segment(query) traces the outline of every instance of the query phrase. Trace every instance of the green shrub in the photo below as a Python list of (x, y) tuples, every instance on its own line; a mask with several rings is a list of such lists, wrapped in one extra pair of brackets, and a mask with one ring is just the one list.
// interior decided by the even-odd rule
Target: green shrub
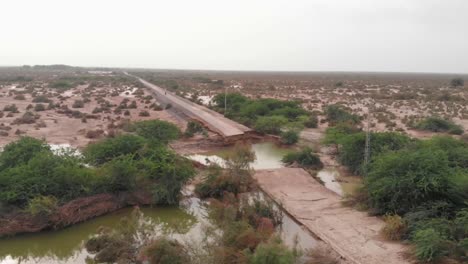
[(259, 244), (254, 253), (249, 259), (249, 264), (288, 264), (295, 263), (297, 257), (292, 250), (289, 249), (282, 243), (280, 238), (274, 237), (267, 242)]
[(136, 134), (144, 138), (152, 141), (161, 142), (165, 144), (173, 140), (178, 139), (180, 135), (180, 131), (178, 127), (171, 123), (165, 121), (157, 120), (149, 120), (137, 122), (133, 124)]
[(280, 116), (267, 116), (265, 117), (259, 117), (254, 126), (255, 130), (261, 133), (272, 134), (276, 134), (274, 135), (280, 134), (281, 130), (282, 127), (287, 124), (288, 120), (284, 117)]
[(26, 211), (30, 213), (30, 214), (37, 215), (43, 214), (48, 215), (52, 213), (56, 210), (58, 206), (58, 202), (56, 198), (52, 196), (38, 196), (30, 200), (27, 206)]
[[(307, 116), (308, 112), (302, 109), (299, 102), (291, 101), (283, 101), (269, 98), (257, 99), (250, 99), (238, 93), (224, 94), (225, 93), (214, 96), (213, 101), (215, 110), (223, 113), (228, 117), (233, 119), (248, 126), (254, 127), (259, 132), (264, 133), (279, 134), (282, 126), (289, 122), (297, 122), (301, 120), (303, 116)], [(278, 122), (278, 117), (281, 117), (280, 123), (274, 123), (279, 126), (275, 128), (267, 123), (270, 121)], [(227, 107), (226, 114), (225, 112), (225, 97), (226, 95)], [(265, 118), (275, 117), (272, 120), (266, 119)]]
[(290, 165), (294, 163), (298, 163), (300, 166), (308, 168), (313, 168), (318, 169), (323, 167), (323, 165), (319, 157), (315, 154), (314, 154), (312, 149), (307, 147), (301, 150), (301, 151), (289, 153), (287, 154), (283, 157), (282, 162), (288, 165)]
[(34, 110), (37, 111), (45, 111), (46, 109), (45, 105), (44, 105), (40, 103), (39, 103), (35, 105)]
[(413, 239), (413, 243), (416, 245), (415, 254), (419, 260), (427, 262), (433, 262), (437, 261), (441, 257), (447, 254), (447, 242), (446, 238), (434, 229), (429, 227), (429, 229), (425, 229), (417, 231)]
[(289, 131), (282, 132), (281, 135), (281, 141), (283, 144), (290, 145), (297, 143), (299, 140), (299, 134), (297, 131), (291, 130), (287, 130)]
[(210, 174), (204, 178), (201, 182), (196, 185), (195, 189), (195, 193), (201, 198), (222, 198), (226, 192), (227, 193), (239, 194), (243, 188), (240, 178), (227, 174), (218, 173), (220, 174)]
[(429, 117), (427, 118), (422, 120), (418, 123), (416, 124), (415, 128), (422, 130), (425, 130), (435, 132), (448, 132), (448, 133), (460, 135), (464, 132), (462, 127), (449, 120), (446, 120), (439, 117)]
[(45, 141), (36, 139), (31, 137), (22, 137), (18, 140), (10, 143), (5, 146), (0, 154), (0, 172), (7, 168), (15, 167), (28, 162), (31, 159), (37, 154), (41, 152), (50, 152), (50, 147)]
[(325, 110), (325, 114), (329, 123), (333, 126), (334, 125), (345, 122), (345, 123), (349, 123), (354, 125), (360, 123), (360, 117), (356, 115), (349, 113), (349, 109), (347, 109), (343, 106), (339, 105), (329, 105)]
[(62, 90), (62, 91), (67, 90), (71, 88), (73, 88), (74, 85), (71, 83), (65, 80), (57, 80), (59, 81), (55, 81), (50, 84), (50, 87), (55, 89)]
[(102, 177), (106, 178), (106, 189), (112, 192), (129, 191), (134, 190), (136, 186), (136, 175), (138, 174), (138, 170), (137, 165), (131, 154), (130, 155), (122, 156), (117, 157), (104, 164), (100, 169), (100, 173)]
[(340, 144), (342, 139), (349, 135), (357, 133), (363, 131), (354, 125), (347, 123), (340, 123), (332, 127), (328, 127), (326, 130), (324, 140), (323, 138), (323, 143), (328, 145), (333, 144)]
[[(14, 167), (10, 167), (0, 171), (0, 203), (23, 207), (32, 199), (39, 196), (53, 196), (62, 201), (67, 201), (85, 195), (94, 193), (98, 185), (99, 180), (92, 169), (84, 167), (76, 157), (63, 154), (59, 156), (54, 154), (50, 150), (35, 152), (29, 160), (21, 163), (16, 163)], [(27, 153), (22, 153), (22, 157)]]
[(447, 176), (450, 172), (449, 165), (446, 153), (440, 150), (423, 149), (419, 149), (414, 151), (405, 150), (384, 154), (377, 158), (372, 164), (365, 183), (369, 193), (371, 207), (380, 212), (385, 213), (390, 212), (405, 213), (410, 211), (419, 205), (425, 202), (447, 197), (452, 190), (451, 185)]
[(143, 147), (145, 143), (145, 139), (139, 136), (131, 135), (123, 135), (113, 138), (108, 138), (98, 142), (89, 145), (83, 150), (83, 154), (86, 162), (95, 165), (99, 165), (111, 160), (117, 157), (130, 154), (135, 154)]
[(203, 127), (199, 122), (195, 121), (189, 121), (187, 125), (187, 127), (184, 133), (185, 136), (188, 137), (192, 137), (197, 133), (201, 133), (205, 131)]
[[(365, 148), (366, 134), (362, 132), (342, 137), (339, 141), (340, 149), (339, 147), (338, 159), (340, 163), (348, 167), (354, 174), (363, 174), (365, 168), (363, 168), (364, 162), (364, 152)], [(406, 147), (410, 142), (410, 138), (401, 134), (393, 132), (385, 132), (383, 133), (371, 133), (370, 155), (371, 159), (379, 156), (379, 155), (388, 151), (395, 151)]]

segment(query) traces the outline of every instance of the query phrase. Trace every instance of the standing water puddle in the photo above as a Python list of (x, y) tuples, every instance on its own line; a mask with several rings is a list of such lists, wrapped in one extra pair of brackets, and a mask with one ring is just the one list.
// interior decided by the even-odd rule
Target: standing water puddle
[[(251, 149), (255, 154), (256, 160), (249, 165), (255, 170), (264, 169), (270, 169), (281, 168), (285, 166), (281, 161), (284, 155), (291, 151), (290, 149), (280, 147), (271, 142), (264, 142), (260, 143), (252, 144)], [(227, 147), (222, 150), (214, 152), (209, 152), (205, 154), (198, 154), (186, 156), (189, 158), (205, 165), (209, 165), (211, 163), (216, 163), (221, 166), (224, 166), (224, 158), (228, 156), (234, 149), (234, 147)]]
[(330, 167), (325, 167), (317, 173), (317, 177), (322, 181), (325, 187), (331, 190), (341, 196), (343, 196), (343, 190), (342, 185), (338, 182), (336, 181), (337, 177), (338, 179), (339, 173), (336, 168)]

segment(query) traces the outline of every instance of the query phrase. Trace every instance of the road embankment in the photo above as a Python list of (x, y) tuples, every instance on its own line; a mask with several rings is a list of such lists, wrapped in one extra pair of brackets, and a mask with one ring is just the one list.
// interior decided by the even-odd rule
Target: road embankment
[(257, 170), (254, 176), (261, 188), (265, 192), (285, 209), (293, 217), (330, 246), (334, 250), (349, 262), (357, 264), (372, 264), (376, 263), (395, 264), (412, 263), (404, 257), (408, 249), (404, 244), (384, 240), (379, 233), (384, 223), (379, 217), (368, 216), (366, 212), (361, 212), (342, 205), (341, 197), (326, 188), (310, 176), (305, 170), (298, 168), (282, 168), (270, 170)]

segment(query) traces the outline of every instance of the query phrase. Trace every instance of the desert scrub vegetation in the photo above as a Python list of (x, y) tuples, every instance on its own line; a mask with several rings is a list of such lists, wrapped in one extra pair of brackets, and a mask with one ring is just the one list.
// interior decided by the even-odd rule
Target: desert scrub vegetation
[(145, 121), (134, 122), (132, 126), (136, 134), (145, 138), (148, 140), (166, 143), (179, 138), (181, 134), (181, 132), (178, 127), (171, 123), (159, 120), (147, 120)]
[(463, 87), (464, 85), (464, 80), (461, 78), (455, 78), (450, 81), (450, 85), (453, 87), (460, 87), (458, 86)]
[[(362, 207), (369, 209), (372, 214), (383, 215), (387, 223), (382, 231), (387, 238), (408, 240), (415, 245), (415, 257), (424, 262), (435, 262), (448, 258), (462, 262), (468, 260), (468, 248), (466, 243), (468, 236), (466, 228), (468, 212), (468, 165), (465, 161), (468, 156), (468, 146), (466, 142), (449, 137), (434, 137), (428, 140), (415, 140), (399, 134), (388, 133), (371, 133), (371, 159), (365, 171), (364, 186), (354, 197), (359, 200)], [(339, 161), (349, 167), (357, 173), (363, 173), (363, 153), (365, 141), (365, 136), (362, 132), (345, 136), (339, 140)]]
[(315, 169), (319, 169), (323, 167), (323, 165), (319, 158), (317, 154), (315, 154), (311, 148), (307, 147), (306, 147), (304, 148), (303, 148), (299, 151), (289, 153), (284, 156), (282, 160), (283, 163), (290, 166), (291, 165), (296, 164), (302, 167), (306, 168)]
[(330, 125), (333, 126), (339, 123), (348, 123), (354, 125), (356, 125), (360, 123), (361, 118), (357, 115), (350, 113), (350, 110), (345, 107), (341, 105), (336, 104), (334, 105), (330, 105), (326, 107), (324, 112), (327, 119)]
[(415, 124), (414, 128), (421, 130), (424, 130), (434, 132), (444, 132), (452, 134), (459, 135), (463, 134), (464, 130), (463, 130), (462, 126), (455, 124), (453, 121), (444, 119), (440, 117), (428, 117), (424, 119)]
[(195, 193), (201, 198), (222, 198), (225, 193), (230, 193), (236, 195), (240, 193), (244, 193), (252, 190), (253, 184), (253, 180), (250, 174), (250, 169), (249, 164), (256, 159), (255, 154), (247, 145), (237, 144), (234, 149), (235, 150), (225, 158), (225, 168), (223, 169), (217, 164), (211, 164), (205, 172), (203, 179), (195, 187)]
[[(227, 108), (224, 114), (228, 117), (255, 129), (259, 132), (279, 135), (284, 127), (290, 123), (303, 122), (309, 118), (310, 114), (300, 106), (300, 103), (295, 101), (283, 101), (275, 99), (250, 99), (238, 93), (232, 93), (226, 95)], [(225, 107), (225, 94), (218, 94), (213, 99), (214, 109), (223, 114)]]
[[(166, 146), (164, 141), (155, 141), (136, 135), (121, 135), (94, 143), (83, 150), (83, 157), (68, 153), (55, 154), (44, 141), (26, 137), (5, 146), (0, 155), (0, 203), (3, 208), (25, 208), (38, 197), (55, 197), (60, 204), (76, 198), (101, 193), (113, 193), (138, 191), (150, 193), (153, 198), (153, 202), (157, 204), (174, 204), (178, 202), (181, 188), (194, 174), (194, 170), (190, 161), (176, 154)], [(85, 162), (94, 166), (91, 167), (84, 166)]]
[(187, 123), (186, 131), (185, 129), (184, 136), (187, 137), (192, 137), (196, 134), (201, 133), (199, 134), (207, 135), (207, 133), (205, 129), (200, 122), (192, 120)]
[(58, 80), (51, 83), (50, 82), (50, 87), (56, 89), (60, 91), (64, 91), (73, 88), (75, 85), (69, 81), (65, 80)]
[[(200, 196), (210, 198), (209, 203), (203, 203), (209, 224), (204, 227), (201, 240), (195, 243), (189, 239), (180, 238), (176, 240), (166, 235), (155, 235), (152, 230), (145, 227), (145, 221), (138, 220), (138, 210), (128, 219), (123, 220), (121, 226), (114, 230), (103, 229), (98, 235), (92, 238), (85, 244), (88, 252), (95, 253), (94, 260), (98, 263), (120, 261), (124, 263), (130, 262), (161, 263), (185, 263), (189, 264), (204, 263), (210, 264), (225, 263), (256, 264), (287, 264), (300, 263), (301, 252), (295, 248), (288, 248), (275, 232), (282, 223), (283, 217), (281, 210), (270, 200), (258, 193), (246, 193), (251, 182), (248, 164), (252, 160), (253, 154), (246, 158), (246, 152), (251, 150), (240, 145), (231, 158), (231, 162), (224, 168), (214, 165), (206, 169), (208, 175), (196, 188), (196, 193)], [(214, 179), (225, 179), (227, 176), (231, 182), (227, 185)]]

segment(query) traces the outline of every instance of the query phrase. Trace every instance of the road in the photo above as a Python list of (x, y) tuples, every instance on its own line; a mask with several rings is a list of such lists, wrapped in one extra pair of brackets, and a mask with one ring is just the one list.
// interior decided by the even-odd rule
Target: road
[(309, 175), (305, 170), (298, 168), (282, 168), (271, 170), (259, 170), (255, 172), (254, 177), (258, 182), (261, 188), (290, 214), (313, 233), (330, 246), (348, 262), (356, 264), (406, 264), (412, 263), (403, 256), (408, 252), (408, 247), (400, 243), (386, 241), (379, 235), (384, 223), (381, 219), (342, 205), (340, 196), (324, 187)]
[(219, 134), (226, 139), (233, 138), (240, 138), (247, 133), (252, 131), (250, 128), (231, 120), (218, 113), (203, 106), (192, 102), (184, 98), (178, 96), (141, 78), (134, 76), (136, 78), (148, 88), (156, 94), (158, 100), (168, 103), (178, 110), (183, 112), (188, 117), (200, 121), (209, 129), (214, 132)]

